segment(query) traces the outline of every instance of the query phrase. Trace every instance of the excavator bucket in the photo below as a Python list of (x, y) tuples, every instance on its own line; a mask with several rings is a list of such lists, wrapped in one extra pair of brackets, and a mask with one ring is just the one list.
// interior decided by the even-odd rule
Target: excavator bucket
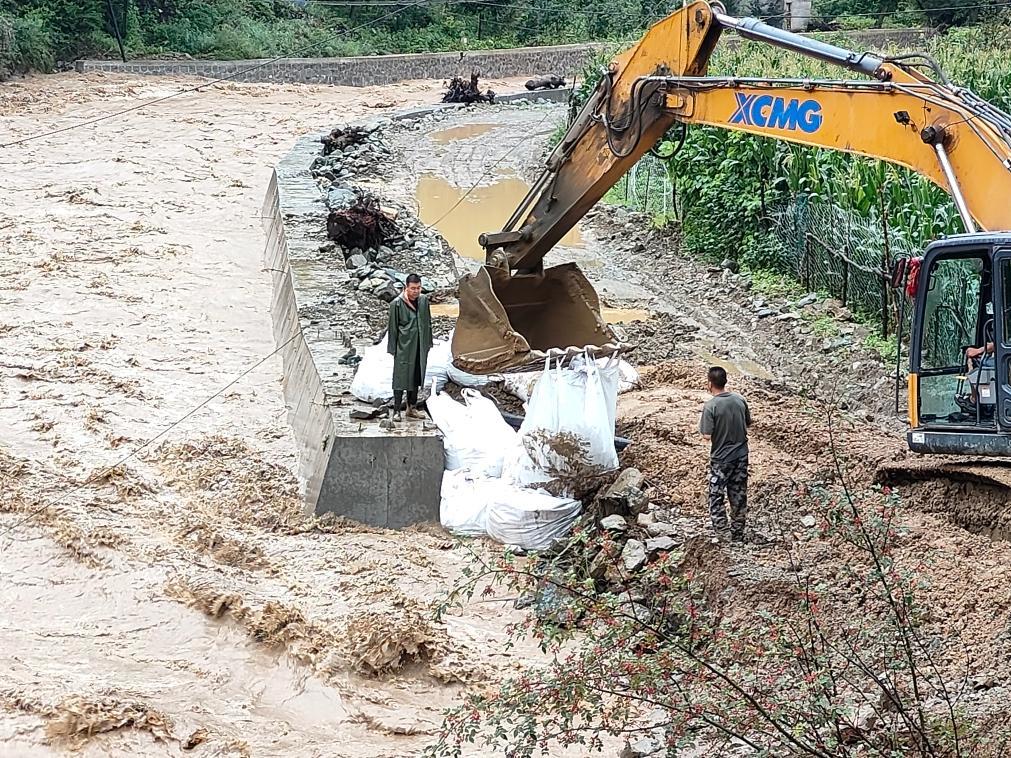
[(588, 349), (595, 356), (612, 354), (624, 347), (601, 317), (599, 299), (593, 287), (574, 263), (566, 263), (535, 274), (511, 275), (503, 269), (486, 266), (464, 277), (459, 283), (459, 315), (452, 343), (453, 362), (459, 369), (476, 374), (489, 374), (521, 369), (544, 360), (548, 356), (563, 358), (584, 353)]

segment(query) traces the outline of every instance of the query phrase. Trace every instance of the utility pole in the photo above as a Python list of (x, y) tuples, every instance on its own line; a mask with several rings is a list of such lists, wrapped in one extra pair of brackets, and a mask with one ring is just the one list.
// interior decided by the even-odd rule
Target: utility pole
[[(113, 4), (113, 0), (107, 0), (108, 4), (110, 18), (119, 48), (122, 62), (127, 62), (123, 38), (120, 28), (119, 21)], [(124, 15), (124, 23), (125, 21), (125, 13)]]

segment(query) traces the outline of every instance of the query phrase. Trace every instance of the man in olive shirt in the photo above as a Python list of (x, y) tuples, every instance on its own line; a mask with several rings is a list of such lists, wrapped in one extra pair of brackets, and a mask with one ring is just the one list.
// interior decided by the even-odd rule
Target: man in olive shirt
[(730, 517), (729, 530), (731, 539), (736, 542), (743, 542), (747, 507), (748, 456), (747, 428), (752, 423), (747, 401), (741, 395), (726, 391), (727, 377), (725, 369), (717, 366), (708, 370), (708, 388), (712, 397), (704, 404), (699, 429), (704, 438), (711, 441), (709, 484), (709, 508), (714, 529), (721, 535), (726, 534), (728, 527), (727, 513), (724, 502), (724, 491), (730, 503)]

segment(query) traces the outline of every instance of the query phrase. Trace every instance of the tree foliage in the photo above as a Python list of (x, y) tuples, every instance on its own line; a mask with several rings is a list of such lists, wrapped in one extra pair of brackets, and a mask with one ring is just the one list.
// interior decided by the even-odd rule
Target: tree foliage
[[(116, 30), (122, 32), (128, 54), (135, 57), (177, 54), (223, 59), (284, 55), (317, 56), (414, 52), (548, 44), (594, 40), (633, 41), (651, 24), (675, 6), (644, 0), (479, 0), (386, 3), (369, 3), (362, 0), (0, 0), (0, 28), (6, 27), (15, 40), (0, 52), (0, 70), (50, 70), (61, 61), (117, 55)], [(984, 20), (1006, 4), (1005, 0), (973, 0), (969, 9), (952, 9), (952, 0), (815, 0), (814, 23), (826, 28), (897, 23), (947, 26)], [(730, 12), (759, 16), (778, 26), (785, 20), (781, 0), (729, 0)]]

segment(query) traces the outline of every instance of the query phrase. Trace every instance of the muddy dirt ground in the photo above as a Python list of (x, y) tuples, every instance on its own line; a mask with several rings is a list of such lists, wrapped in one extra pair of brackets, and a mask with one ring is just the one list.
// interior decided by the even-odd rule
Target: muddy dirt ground
[[(437, 528), (397, 533), (299, 518), (294, 453), (279, 383), (280, 360), (256, 363), (272, 351), (269, 273), (262, 271), (260, 209), (271, 166), (298, 135), (384, 110), (369, 105), (433, 102), (438, 82), (368, 89), (223, 85), (68, 133), (0, 151), (7, 200), (0, 213), (0, 563), (5, 656), (0, 669), (0, 745), (20, 756), (80, 748), (82, 754), (320, 755), (411, 755), (417, 751), (467, 683), (492, 681), (530, 657), (529, 650), (504, 650), (505, 626), (514, 615), (508, 598), (474, 603), (439, 626), (428, 620), (432, 606), (460, 575), (469, 553)], [(806, 336), (804, 318), (764, 316), (745, 282), (676, 256), (676, 238), (650, 232), (635, 215), (599, 209), (581, 225), (578, 239), (555, 256), (579, 260), (612, 308), (647, 309), (655, 315), (624, 326), (640, 344), (645, 386), (621, 398), (619, 432), (635, 441), (623, 458), (647, 473), (654, 501), (688, 534), (705, 532), (702, 467), (706, 452), (694, 431), (704, 394), (702, 371), (715, 357), (732, 368), (734, 387), (748, 394), (754, 414), (752, 521), (774, 544), (711, 548), (720, 591), (743, 618), (754, 604), (774, 604), (785, 582), (784, 540), (795, 536), (815, 574), (831, 581), (850, 556), (825, 544), (794, 505), (797, 486), (834, 476), (824, 402), (836, 408), (836, 450), (856, 483), (870, 482), (880, 462), (903, 457), (903, 443), (889, 412), (888, 369), (855, 345), (829, 347)], [(933, 624), (968, 645), (972, 673), (988, 677), (973, 695), (984, 707), (1008, 700), (1011, 547), (958, 526), (951, 513), (976, 530), (1004, 515), (1001, 494), (971, 483), (937, 490), (920, 483), (903, 488), (903, 555), (923, 576)], [(432, 188), (471, 187), (493, 164), (526, 181), (563, 109), (480, 109), (402, 135), (403, 174), (388, 181), (389, 191), (409, 200), (425, 175)], [(4, 142), (186, 87), (183, 80), (64, 75), (0, 85)], [(156, 436), (251, 366), (257, 366), (162, 437)], [(496, 129), (468, 130), (434, 148), (444, 129), (491, 121)], [(92, 482), (91, 478), (149, 441), (139, 454)], [(771, 303), (779, 315), (796, 312), (790, 303)]]

